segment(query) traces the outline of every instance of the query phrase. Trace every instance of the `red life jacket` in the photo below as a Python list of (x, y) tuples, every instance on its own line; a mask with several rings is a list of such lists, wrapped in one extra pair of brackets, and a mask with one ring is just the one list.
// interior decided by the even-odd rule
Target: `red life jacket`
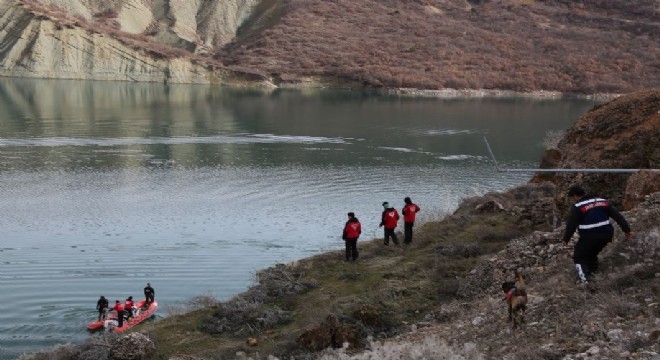
[(398, 223), (399, 215), (398, 213), (395, 209), (391, 208), (387, 209), (383, 212), (382, 219), (384, 226), (387, 229), (395, 229)]
[(120, 303), (115, 303), (115, 307), (114, 305), (113, 309), (119, 312), (120, 311), (124, 311), (124, 306)]
[(402, 209), (402, 213), (404, 216), (404, 222), (410, 223), (414, 223), (415, 219), (416, 213), (420, 211), (419, 205), (413, 204), (412, 203), (407, 205)]
[(125, 309), (129, 309), (133, 307), (134, 304), (132, 300), (128, 300), (128, 298), (125, 302)]
[(359, 221), (350, 221), (346, 224), (345, 228), (346, 234), (346, 238), (351, 239), (357, 239), (361, 233), (361, 225)]

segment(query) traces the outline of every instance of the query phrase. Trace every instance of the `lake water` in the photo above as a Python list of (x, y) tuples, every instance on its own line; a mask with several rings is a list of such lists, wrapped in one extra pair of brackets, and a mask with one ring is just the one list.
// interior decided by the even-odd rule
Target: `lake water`
[(421, 220), (436, 219), (455, 208), (461, 198), (505, 189), (525, 182), (531, 174), (495, 173), (482, 138), (486, 135), (500, 164), (508, 167), (535, 167), (543, 150), (541, 143), (546, 133), (568, 128), (595, 103), (575, 100), (485, 99), (420, 99), (376, 96), (357, 92), (316, 90), (263, 92), (204, 86), (6, 79), (0, 81), (0, 359), (12, 358), (59, 343), (83, 341), (88, 335), (84, 325), (96, 316), (95, 303), (100, 295), (123, 301), (129, 295), (140, 298), (147, 281), (155, 287), (163, 316), (169, 307), (203, 293), (225, 300), (249, 287), (257, 269), (343, 247), (340, 237), (347, 211), (354, 211), (364, 226), (363, 239), (377, 235), (381, 203), (387, 200), (400, 210), (407, 195), (422, 207)]

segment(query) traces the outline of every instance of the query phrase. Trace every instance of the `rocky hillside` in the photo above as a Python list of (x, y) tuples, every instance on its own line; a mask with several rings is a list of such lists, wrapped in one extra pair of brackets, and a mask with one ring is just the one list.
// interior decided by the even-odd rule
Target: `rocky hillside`
[[(660, 90), (648, 90), (624, 96), (605, 104), (595, 107), (577, 121), (573, 127), (567, 130), (563, 139), (557, 144), (557, 148), (548, 150), (543, 161), (546, 167), (552, 168), (627, 169), (639, 169), (660, 168), (660, 105)], [(561, 188), (567, 188), (573, 183), (580, 183), (595, 193), (613, 200), (618, 207), (630, 209), (643, 200), (644, 196), (650, 193), (660, 191), (660, 173), (643, 171), (634, 174), (628, 173), (569, 173), (537, 174), (532, 181), (551, 181)]]
[(624, 93), (660, 86), (657, 74), (658, 43), (660, 30), (657, 19), (657, 3), (653, 0), (568, 1), (560, 0), (444, 0), (384, 1), (234, 0), (230, 1), (212, 0), (0, 0), (0, 75), (33, 77), (205, 83), (224, 82), (236, 71), (240, 80), (283, 86), (328, 85), (394, 89), (413, 88), (432, 90), (453, 89), (473, 89), (590, 94), (599, 93)]
[[(561, 246), (558, 241), (562, 235), (561, 229), (549, 232), (539, 232), (511, 241), (504, 250), (477, 265), (461, 282), (462, 298), (439, 305), (434, 314), (434, 321), (415, 324), (410, 333), (399, 336), (394, 340), (372, 342), (368, 351), (357, 355), (344, 350), (326, 351), (323, 359), (424, 359), (458, 357), (468, 359), (565, 359), (657, 359), (660, 353), (660, 304), (658, 297), (660, 290), (660, 229), (657, 220), (660, 209), (660, 192), (649, 196), (633, 211), (624, 213), (637, 233), (633, 241), (626, 241), (620, 231), (600, 256), (603, 265), (602, 274), (587, 287), (577, 285), (569, 249)], [(501, 287), (502, 282), (514, 280), (513, 272), (516, 268), (525, 274), (529, 302), (524, 325), (514, 329), (510, 325)]]

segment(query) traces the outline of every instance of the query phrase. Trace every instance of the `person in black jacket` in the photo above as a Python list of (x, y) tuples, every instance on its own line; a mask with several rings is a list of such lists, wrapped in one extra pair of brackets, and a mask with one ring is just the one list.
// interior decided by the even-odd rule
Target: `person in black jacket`
[(99, 301), (98, 299), (96, 308), (97, 309), (99, 313), (98, 317), (98, 321), (104, 320), (105, 318), (106, 310), (107, 310), (109, 306), (109, 302), (108, 301), (104, 296), (100, 296)]
[(598, 255), (613, 238), (614, 229), (609, 220), (610, 217), (614, 219), (624, 232), (627, 240), (632, 240), (632, 233), (629, 225), (623, 216), (614, 208), (610, 205), (608, 200), (592, 196), (587, 196), (584, 189), (579, 186), (572, 186), (568, 192), (568, 196), (573, 202), (563, 238), (563, 243), (565, 247), (577, 229), (579, 235), (579, 239), (574, 248), (573, 260), (580, 279), (583, 283), (587, 283), (589, 278), (598, 271)]
[(150, 283), (147, 283), (147, 285), (144, 289), (145, 301), (146, 299), (145, 304), (147, 306), (153, 302), (155, 297), (155, 292), (153, 288), (154, 287), (151, 287)]

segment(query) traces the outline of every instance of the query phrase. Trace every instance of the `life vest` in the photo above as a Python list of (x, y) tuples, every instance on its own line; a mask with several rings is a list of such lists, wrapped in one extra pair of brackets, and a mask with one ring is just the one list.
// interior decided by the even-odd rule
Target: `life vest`
[(415, 221), (416, 213), (420, 211), (419, 205), (413, 204), (412, 203), (407, 205), (402, 209), (402, 213), (404, 216), (404, 222), (410, 223), (414, 223)]
[(383, 213), (382, 217), (382, 221), (386, 229), (395, 229), (398, 223), (399, 216), (398, 212), (395, 209), (391, 208), (390, 209), (386, 209)]
[(580, 222), (578, 226), (578, 230), (580, 233), (603, 232), (610, 232), (614, 230), (609, 220), (609, 203), (606, 199), (600, 198), (588, 198), (580, 201), (574, 205), (580, 212)]
[(128, 300), (128, 298), (125, 302), (125, 309), (130, 309), (132, 308), (134, 304), (132, 300)]
[(115, 305), (113, 309), (119, 312), (120, 311), (124, 311), (124, 306), (120, 303), (115, 303)]
[(347, 222), (346, 227), (345, 225), (346, 237), (348, 239), (357, 239), (361, 233), (361, 225), (359, 221), (355, 220), (356, 221), (351, 221)]

